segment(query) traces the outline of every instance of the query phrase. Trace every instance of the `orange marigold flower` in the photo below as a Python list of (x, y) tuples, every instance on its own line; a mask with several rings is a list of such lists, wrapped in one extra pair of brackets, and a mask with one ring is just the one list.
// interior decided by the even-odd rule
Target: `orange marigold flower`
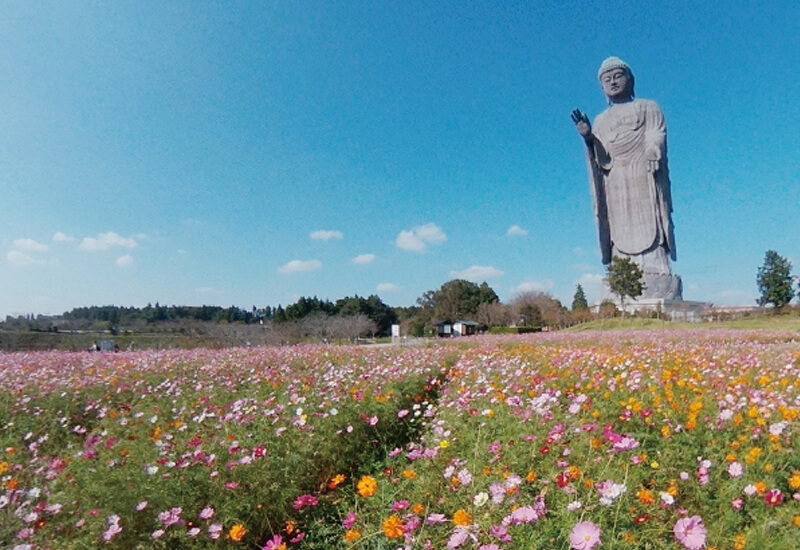
[(800, 528), (800, 515), (793, 517), (793, 523), (796, 527)]
[(453, 523), (457, 526), (466, 527), (472, 524), (472, 517), (470, 513), (462, 509), (458, 509), (455, 513), (453, 517)]
[(535, 471), (530, 471), (525, 478), (527, 483), (532, 483), (537, 479), (537, 475)]
[(391, 515), (383, 521), (382, 526), (384, 535), (389, 539), (396, 539), (402, 537), (404, 532), (403, 529), (403, 523), (399, 516), (395, 515)]
[(567, 472), (571, 480), (575, 481), (576, 480), (580, 479), (581, 475), (582, 475), (581, 471), (578, 467), (574, 466), (570, 466), (567, 468)]
[(404, 470), (402, 473), (402, 477), (407, 480), (412, 480), (416, 479), (417, 475), (417, 473), (413, 470)]
[(794, 490), (800, 489), (800, 471), (793, 471), (793, 472), (788, 481), (789, 487)]
[(341, 474), (337, 474), (339, 475), (334, 476), (328, 484), (328, 489), (330, 490), (334, 490), (346, 480), (345, 476)]
[(655, 498), (654, 494), (650, 491), (646, 489), (642, 489), (637, 493), (637, 497), (639, 501), (643, 504), (647, 505), (651, 504), (655, 502)]
[(413, 513), (419, 516), (422, 516), (425, 512), (425, 507), (420, 503), (418, 503), (413, 505), (412, 510)]
[(735, 550), (744, 550), (746, 541), (746, 536), (743, 534), (737, 534), (735, 538), (734, 549)]
[(0, 462), (0, 475), (2, 475), (6, 473), (10, 468), (10, 467), (9, 463), (4, 461), (5, 462)]
[(763, 495), (766, 493), (767, 489), (766, 483), (762, 481), (755, 483), (755, 487), (758, 495)]
[(240, 542), (244, 537), (247, 531), (242, 524), (234, 524), (231, 528), (227, 536), (230, 540), (236, 542)]
[(365, 498), (371, 497), (375, 495), (377, 491), (377, 482), (375, 478), (371, 476), (363, 476), (359, 481), (357, 485), (357, 490), (360, 495)]
[(348, 530), (345, 534), (345, 540), (348, 542), (354, 542), (360, 539), (361, 537), (361, 531), (358, 529), (350, 529), (352, 530)]

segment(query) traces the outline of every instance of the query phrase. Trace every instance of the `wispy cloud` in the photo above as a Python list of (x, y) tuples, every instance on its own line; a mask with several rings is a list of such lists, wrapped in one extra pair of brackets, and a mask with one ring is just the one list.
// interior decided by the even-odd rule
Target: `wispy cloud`
[(62, 243), (73, 243), (77, 240), (73, 237), (65, 234), (59, 231), (54, 234), (52, 238), (53, 242)]
[(478, 283), (491, 279), (500, 277), (505, 274), (503, 271), (491, 266), (483, 266), (475, 265), (461, 271), (451, 271), (449, 276), (456, 278)]
[(100, 233), (97, 237), (87, 237), (82, 240), (78, 249), (91, 252), (103, 251), (115, 247), (132, 249), (139, 245), (134, 238), (124, 238), (114, 232)]
[(322, 263), (317, 260), (308, 260), (304, 261), (298, 260), (292, 260), (278, 269), (278, 272), (282, 274), (289, 274), (314, 271), (318, 270), (322, 268)]
[(126, 268), (130, 266), (135, 262), (132, 256), (127, 254), (121, 256), (116, 259), (116, 265), (121, 268)]
[(368, 264), (374, 261), (377, 257), (373, 254), (361, 254), (352, 259), (351, 262), (355, 264), (362, 265)]
[(512, 225), (507, 231), (506, 235), (509, 237), (524, 236), (528, 236), (528, 231), (517, 225)]
[(44, 264), (46, 261), (39, 259), (35, 258), (18, 250), (11, 250), (6, 255), (8, 262), (14, 265), (19, 266), (27, 266), (39, 264)]
[(439, 226), (433, 223), (429, 223), (425, 225), (416, 227), (410, 230), (401, 231), (396, 240), (396, 246), (402, 250), (414, 252), (423, 252), (427, 247), (427, 245), (436, 245), (444, 243), (447, 239), (446, 235)]
[(22, 239), (17, 239), (12, 242), (12, 247), (17, 250), (28, 252), (45, 252), (49, 250), (49, 247), (34, 240), (29, 238), (20, 238)]
[(388, 293), (393, 292), (400, 290), (400, 287), (392, 283), (381, 283), (377, 285), (377, 292), (384, 292)]
[(318, 240), (327, 241), (335, 239), (340, 241), (343, 237), (342, 232), (334, 230), (318, 230), (310, 233), (310, 238), (313, 240)]

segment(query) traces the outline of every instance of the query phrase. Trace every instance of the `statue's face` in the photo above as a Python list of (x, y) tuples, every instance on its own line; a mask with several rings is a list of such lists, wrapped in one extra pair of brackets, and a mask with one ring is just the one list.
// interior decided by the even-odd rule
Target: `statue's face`
[(600, 80), (603, 91), (609, 99), (624, 99), (630, 97), (629, 89), (630, 81), (630, 77), (625, 69), (613, 69), (602, 74)]

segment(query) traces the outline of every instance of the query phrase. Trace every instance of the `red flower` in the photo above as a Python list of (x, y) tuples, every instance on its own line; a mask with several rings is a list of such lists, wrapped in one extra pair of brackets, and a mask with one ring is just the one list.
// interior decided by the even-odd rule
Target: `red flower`
[(782, 492), (778, 489), (774, 489), (767, 492), (764, 498), (765, 502), (768, 507), (775, 507), (783, 503), (783, 497)]

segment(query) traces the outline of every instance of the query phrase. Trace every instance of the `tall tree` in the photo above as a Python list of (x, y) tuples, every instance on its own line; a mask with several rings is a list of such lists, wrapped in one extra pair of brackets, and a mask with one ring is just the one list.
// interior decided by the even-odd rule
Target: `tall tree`
[(454, 279), (443, 284), (439, 290), (426, 292), (416, 301), (421, 309), (421, 315), (426, 321), (447, 320), (451, 321), (462, 320), (475, 320), (479, 306), (483, 303), (495, 303), (499, 301), (495, 292), (485, 282), (480, 286), (472, 282), (461, 279)]
[(792, 264), (789, 260), (781, 256), (773, 250), (767, 250), (763, 265), (758, 269), (757, 278), (758, 287), (761, 295), (757, 302), (761, 306), (772, 304), (775, 309), (780, 309), (791, 302), (794, 295), (793, 278), (791, 274)]
[(643, 273), (639, 266), (629, 258), (624, 258), (614, 257), (607, 267), (607, 274), (606, 281), (611, 291), (619, 297), (623, 318), (625, 314), (625, 298), (628, 297), (634, 299), (641, 296), (646, 287), (645, 283), (642, 281)]
[(580, 284), (578, 284), (573, 298), (572, 307), (571, 306), (572, 311), (583, 311), (588, 309), (588, 302), (584, 290)]

